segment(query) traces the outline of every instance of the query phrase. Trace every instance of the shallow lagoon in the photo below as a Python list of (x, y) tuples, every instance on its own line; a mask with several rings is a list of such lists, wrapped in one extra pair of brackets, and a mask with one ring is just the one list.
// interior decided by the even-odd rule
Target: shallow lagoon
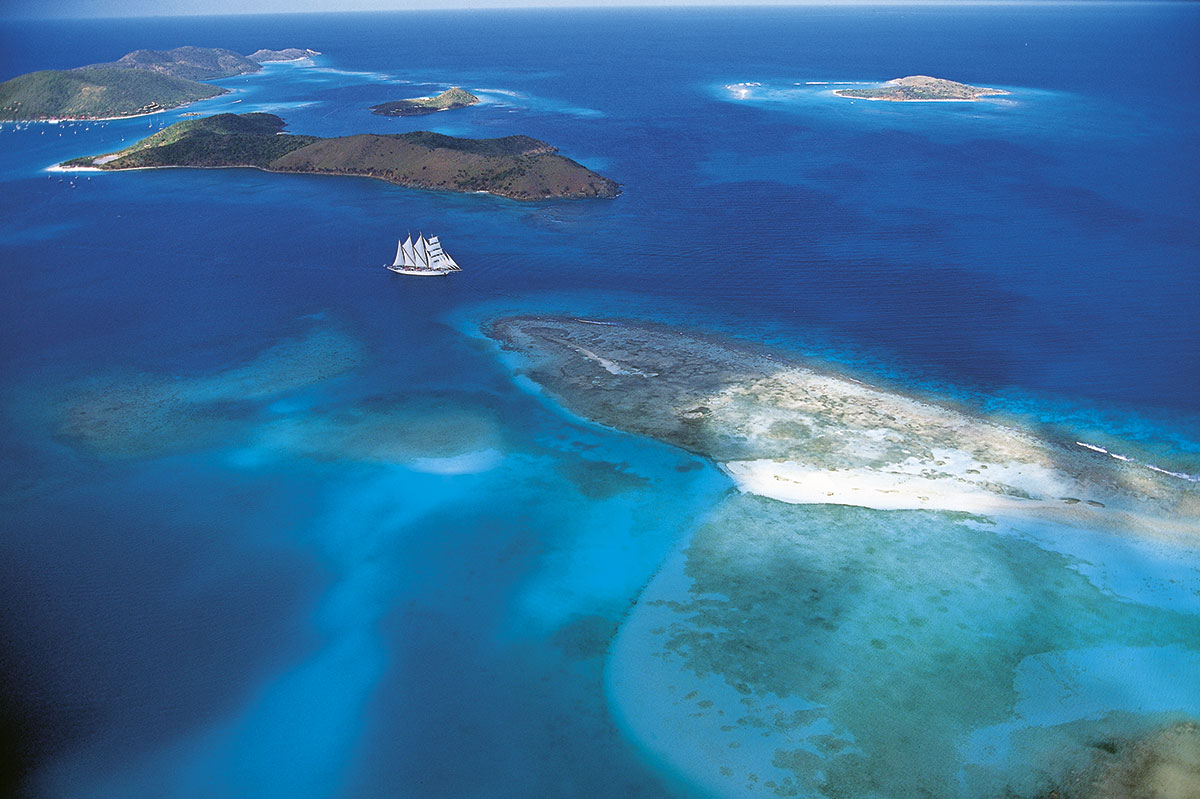
[(1113, 741), (1104, 757), (1119, 760), (1140, 736), (1180, 721), (1194, 720), (1195, 682), (1177, 679), (1200, 666), (1195, 612), (1184, 612), (1200, 583), (1195, 569), (1171, 587), (1166, 611), (1092, 583), (1076, 570), (1077, 556), (1046, 532), (1066, 554), (1041, 548), (1022, 534), (1022, 523), (981, 524), (967, 517), (917, 511), (884, 512), (853, 508), (791, 506), (754, 497), (728, 500), (661, 571), (618, 636), (608, 674), (610, 695), (628, 730), (661, 760), (691, 775), (698, 790), (732, 796), (757, 788), (770, 795), (980, 796), (1001, 793), (1031, 797), (1090, 783), (1099, 741)]

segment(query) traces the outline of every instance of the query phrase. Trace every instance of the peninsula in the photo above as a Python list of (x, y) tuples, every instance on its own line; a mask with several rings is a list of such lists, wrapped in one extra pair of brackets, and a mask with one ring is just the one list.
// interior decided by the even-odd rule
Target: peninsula
[(466, 107), (478, 103), (480, 99), (456, 86), (434, 97), (424, 97), (404, 99), (372, 106), (371, 110), (374, 114), (386, 116), (417, 116)]
[(224, 114), (179, 122), (119, 152), (65, 161), (62, 167), (114, 170), (160, 167), (250, 167), (272, 172), (345, 175), (377, 178), (405, 187), (462, 192), (484, 192), (512, 199), (526, 201), (554, 198), (609, 198), (619, 195), (620, 185), (561, 155), (551, 145), (524, 135), (490, 139), (457, 138), (429, 132), (382, 135), (366, 134), (327, 138), (282, 133), (284, 120), (267, 112), (240, 115)]
[(993, 88), (977, 87), (952, 81), (926, 76), (919, 75), (894, 79), (876, 87), (840, 89), (833, 92), (838, 96), (847, 98), (899, 102), (962, 101), (975, 101), (983, 97), (1009, 94), (1005, 91)]
[(289, 49), (280, 51), (260, 50), (249, 56), (218, 48), (181, 47), (166, 51), (139, 50), (126, 54), (114, 62), (95, 64), (68, 70), (45, 70), (25, 74), (0, 83), (0, 121), (28, 121), (70, 119), (105, 119), (135, 116), (167, 110), (227, 93), (226, 89), (201, 82), (257, 72), (266, 61), (293, 60), (319, 54), (311, 50)]

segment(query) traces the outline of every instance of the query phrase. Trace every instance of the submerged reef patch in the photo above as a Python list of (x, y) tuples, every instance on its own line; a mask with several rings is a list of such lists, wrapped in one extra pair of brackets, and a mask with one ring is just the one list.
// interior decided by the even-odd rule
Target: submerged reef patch
[(146, 458), (201, 447), (224, 439), (264, 411), (266, 403), (354, 369), (363, 359), (363, 349), (355, 339), (337, 330), (318, 329), (296, 338), (284, 340), (268, 348), (248, 362), (208, 374), (183, 376), (158, 373), (121, 373), (96, 375), (65, 387), (49, 404), (52, 416), (50, 424), (56, 435), (82, 452), (101, 458)]
[(1091, 790), (1080, 793), (1099, 799), (1181, 799), (1200, 795), (1200, 725), (1192, 721), (1176, 723), (1136, 739), (1109, 746), (1099, 743), (1095, 747), (1114, 756), (1099, 768)]
[(487, 409), (466, 400), (438, 395), (379, 398), (347, 408), (320, 410), (279, 419), (265, 426), (259, 436), (259, 444), (269, 450), (321, 460), (348, 460), (377, 463), (403, 464), (420, 471), (451, 473), (482, 470), (493, 466), (503, 448), (499, 423)]

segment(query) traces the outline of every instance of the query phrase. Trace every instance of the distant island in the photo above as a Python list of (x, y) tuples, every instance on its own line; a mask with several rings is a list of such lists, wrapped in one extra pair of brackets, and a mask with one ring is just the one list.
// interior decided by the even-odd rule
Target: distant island
[(181, 47), (165, 51), (139, 50), (126, 54), (115, 62), (95, 64), (68, 70), (45, 70), (25, 74), (0, 83), (0, 121), (27, 121), (73, 119), (105, 119), (135, 116), (167, 110), (227, 93), (226, 89), (200, 82), (258, 72), (263, 62), (293, 60), (320, 54), (310, 49), (260, 50), (247, 57), (220, 48)]
[(916, 75), (891, 80), (877, 87), (841, 89), (834, 91), (836, 95), (847, 98), (901, 102), (958, 101), (975, 101), (982, 97), (1008, 94), (1008, 92), (992, 88), (978, 87), (928, 76)]
[(372, 106), (371, 110), (374, 114), (386, 116), (418, 116), (470, 106), (479, 102), (479, 98), (457, 87), (453, 87), (435, 97), (423, 97), (404, 99)]
[(250, 60), (260, 63), (295, 61), (313, 57), (322, 53), (309, 49), (287, 48), (282, 50), (261, 49), (247, 56)]
[(493, 139), (457, 138), (429, 132), (382, 135), (365, 134), (328, 138), (281, 133), (286, 123), (279, 117), (268, 113), (222, 114), (179, 122), (119, 152), (70, 160), (61, 167), (115, 170), (162, 167), (251, 167), (273, 172), (346, 175), (370, 177), (413, 188), (462, 192), (483, 192), (522, 201), (556, 198), (611, 198), (620, 194), (620, 185), (557, 153), (556, 148), (534, 138), (519, 135)]

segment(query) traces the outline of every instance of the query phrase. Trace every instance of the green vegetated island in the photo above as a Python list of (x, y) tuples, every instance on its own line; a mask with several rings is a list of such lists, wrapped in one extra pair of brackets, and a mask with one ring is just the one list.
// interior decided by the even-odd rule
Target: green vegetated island
[(480, 98), (458, 87), (452, 87), (446, 91), (434, 97), (425, 97), (411, 98), (379, 104), (371, 107), (372, 113), (385, 116), (419, 116), (466, 107), (478, 103)]
[(522, 134), (494, 139), (457, 138), (429, 132), (394, 134), (362, 134), (331, 138), (281, 133), (286, 123), (279, 117), (268, 113), (222, 114), (179, 122), (119, 152), (70, 160), (63, 167), (114, 170), (162, 167), (251, 167), (273, 172), (373, 177), (406, 187), (463, 192), (483, 192), (522, 201), (556, 198), (610, 198), (620, 194), (620, 185), (557, 153), (556, 147)]
[(104, 119), (134, 116), (166, 110), (227, 93), (227, 89), (200, 82), (256, 72), (267, 62), (296, 60), (320, 54), (308, 49), (259, 50), (247, 57), (226, 49), (187, 46), (164, 51), (136, 50), (113, 62), (90, 65), (68, 70), (44, 70), (25, 74), (0, 83), (0, 121), (28, 121), (70, 119)]
[(877, 87), (841, 89), (834, 91), (836, 95), (847, 98), (901, 102), (957, 101), (974, 101), (987, 96), (1005, 95), (1009, 92), (993, 88), (977, 87), (953, 81), (926, 76), (919, 75), (893, 79)]

